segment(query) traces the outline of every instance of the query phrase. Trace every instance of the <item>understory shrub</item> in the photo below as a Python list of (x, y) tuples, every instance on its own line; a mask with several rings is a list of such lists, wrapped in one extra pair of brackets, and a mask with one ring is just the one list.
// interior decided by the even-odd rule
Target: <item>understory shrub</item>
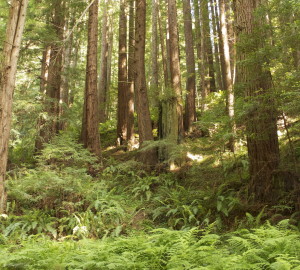
[(185, 231), (176, 231), (165, 229), (157, 229), (146, 235), (142, 233), (133, 235), (129, 237), (108, 238), (101, 240), (92, 240), (84, 239), (79, 241), (67, 240), (58, 242), (52, 241), (45, 237), (32, 237), (13, 246), (0, 245), (0, 269), (106, 269), (118, 270), (147, 269), (163, 270), (167, 269), (178, 270), (222, 269), (226, 270), (231, 269), (241, 270), (248, 269), (287, 269), (300, 270), (300, 233), (289, 226), (289, 222), (285, 220), (277, 226), (266, 225), (253, 230), (243, 229), (231, 234), (218, 235), (196, 229)]

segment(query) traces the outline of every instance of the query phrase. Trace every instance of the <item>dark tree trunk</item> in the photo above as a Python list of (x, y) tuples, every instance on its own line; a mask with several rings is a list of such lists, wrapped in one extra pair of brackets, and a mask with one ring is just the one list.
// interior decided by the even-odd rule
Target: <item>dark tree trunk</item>
[(103, 15), (102, 20), (101, 43), (100, 67), (99, 74), (98, 88), (99, 98), (99, 119), (100, 123), (101, 123), (105, 122), (106, 118), (106, 109), (105, 111), (106, 105), (107, 93), (108, 89), (107, 88), (107, 83), (108, 61), (109, 39), (108, 35), (109, 33), (108, 16), (107, 11), (108, 3), (109, 5), (108, 0), (105, 0), (104, 5)]
[(139, 141), (141, 146), (145, 140), (146, 141), (153, 140), (152, 127), (147, 93), (145, 71), (145, 52), (146, 18), (146, 0), (136, 0), (136, 17), (135, 24), (136, 28), (135, 33), (135, 85), (136, 103), (136, 107), (138, 119)]
[(214, 44), (214, 53), (215, 67), (216, 75), (217, 81), (216, 79), (217, 85), (218, 86), (216, 86), (218, 90), (223, 89), (223, 85), (221, 68), (220, 63), (219, 43), (219, 34), (218, 36), (219, 20), (218, 14), (216, 11), (215, 7), (216, 5), (214, 0), (210, 0), (210, 4), (212, 20), (212, 28)]
[(209, 13), (208, 0), (201, 0), (201, 18), (203, 44), (204, 61), (204, 65), (206, 65), (208, 70), (207, 71), (207, 77), (209, 81), (207, 85), (208, 89), (207, 90), (208, 92), (212, 92), (216, 91), (215, 76), (213, 57), (212, 44), (210, 34), (210, 22)]
[(246, 126), (250, 176), (251, 177), (250, 188), (254, 195), (254, 198), (260, 201), (267, 201), (272, 197), (273, 181), (274, 172), (277, 170), (279, 163), (279, 149), (277, 133), (277, 113), (273, 98), (273, 88), (270, 70), (265, 65), (267, 60), (266, 56), (261, 55), (261, 49), (265, 44), (265, 31), (262, 25), (264, 19), (262, 15), (258, 16), (254, 14), (257, 8), (261, 7), (262, 0), (241, 0), (236, 2), (237, 44), (237, 91), (240, 87), (244, 90), (245, 98), (245, 102), (247, 104), (247, 115), (245, 120)]
[(177, 15), (176, 0), (168, 0), (168, 21), (169, 25), (170, 47), (170, 60), (171, 80), (173, 92), (173, 100), (175, 106), (170, 106), (170, 108), (174, 107), (176, 109), (176, 113), (177, 121), (173, 121), (169, 119), (171, 125), (170, 129), (172, 134), (174, 135), (176, 140), (179, 142), (183, 139), (183, 119), (182, 98), (181, 77), (179, 57), (178, 31), (177, 20)]
[(0, 55), (0, 214), (6, 211), (6, 197), (5, 186), (4, 184), (7, 166), (8, 154), (9, 139), (12, 117), (12, 110), (13, 96), (18, 59), (25, 22), (26, 13), (28, 4), (28, 0), (13, 0), (11, 3), (10, 13), (6, 29), (6, 36), (2, 55)]
[(200, 18), (200, 13), (199, 4), (198, 0), (193, 0), (194, 7), (195, 25), (195, 46), (196, 44), (197, 66), (198, 70), (197, 74), (198, 76), (197, 89), (196, 96), (197, 94), (197, 107), (200, 107), (200, 98), (201, 94), (200, 91), (202, 91), (202, 75), (204, 71), (202, 69), (202, 53), (201, 42), (202, 38), (201, 37)]
[(122, 145), (126, 143), (127, 139), (127, 132), (128, 110), (128, 105), (127, 98), (128, 94), (127, 73), (127, 27), (126, 6), (127, 0), (120, 0), (120, 6), (119, 29), (119, 49), (118, 72), (118, 105), (117, 128), (117, 144)]
[(128, 149), (132, 150), (135, 143), (134, 128), (134, 83), (135, 65), (134, 67), (135, 61), (135, 36), (134, 38), (135, 32), (135, 0), (130, 0), (129, 5), (129, 42), (128, 48), (129, 46), (128, 63), (128, 104), (129, 112), (127, 125), (127, 129)]
[(63, 46), (61, 43), (64, 39), (65, 13), (65, 2), (62, 0), (55, 0), (52, 4), (53, 13), (53, 17), (51, 19), (51, 23), (53, 26), (56, 36), (56, 40), (51, 45), (50, 62), (49, 60), (48, 77), (46, 91), (46, 95), (44, 107), (45, 112), (48, 114), (48, 119), (40, 121), (40, 133), (36, 143), (37, 151), (40, 151), (45, 143), (49, 143), (52, 138), (58, 133), (59, 129), (59, 122), (60, 108), (59, 103), (61, 96), (62, 79), (63, 63), (63, 55), (64, 51)]
[(84, 99), (83, 117), (82, 130), (82, 139), (84, 146), (97, 156), (100, 157), (101, 155), (100, 141), (99, 128), (99, 109), (98, 105), (97, 82), (97, 54), (98, 32), (98, 2), (97, 0), (92, 3), (89, 9), (88, 30), (87, 60), (86, 73), (86, 83)]
[(235, 129), (234, 116), (234, 100), (233, 85), (231, 64), (230, 51), (229, 41), (227, 27), (226, 15), (225, 0), (220, 0), (220, 24), (221, 28), (224, 58), (224, 89), (227, 93), (227, 109), (228, 115), (230, 119), (230, 125), (231, 131), (233, 135), (231, 137), (229, 142), (230, 144), (230, 149), (233, 153), (235, 149), (234, 140)]
[(195, 95), (196, 93), (196, 78), (194, 48), (194, 44), (192, 24), (191, 9), (190, 0), (183, 0), (184, 27), (185, 41), (186, 63), (187, 72), (186, 89), (187, 92), (185, 105), (184, 128), (186, 132), (190, 132), (192, 128), (192, 123), (196, 121)]

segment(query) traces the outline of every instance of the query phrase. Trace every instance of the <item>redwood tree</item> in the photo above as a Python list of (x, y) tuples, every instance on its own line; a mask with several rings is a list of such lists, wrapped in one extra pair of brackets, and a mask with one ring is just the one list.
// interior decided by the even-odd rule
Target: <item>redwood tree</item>
[(109, 35), (108, 14), (108, 7), (109, 3), (108, 0), (105, 0), (103, 4), (104, 6), (102, 21), (101, 42), (100, 68), (99, 75), (98, 87), (99, 101), (99, 118), (100, 122), (105, 122), (106, 118), (106, 106), (108, 87), (107, 81), (108, 65), (108, 56), (109, 44), (109, 40), (108, 33)]
[[(65, 14), (65, 1), (61, 0), (56, 0), (51, 3), (51, 9), (53, 14), (50, 20), (52, 26), (55, 34), (55, 39), (50, 45), (50, 57), (49, 62), (48, 73), (45, 90), (45, 94), (44, 110), (47, 114), (47, 119), (40, 119), (39, 124), (39, 136), (36, 142), (36, 150), (41, 150), (44, 144), (50, 142), (51, 139), (58, 133), (60, 125), (59, 124), (59, 120), (60, 110), (59, 103), (61, 96), (62, 80), (63, 62), (63, 58), (64, 48), (62, 43), (64, 39)], [(42, 70), (44, 65), (42, 64)]]
[(153, 140), (152, 127), (147, 92), (145, 72), (145, 49), (146, 27), (146, 0), (136, 0), (135, 40), (135, 87), (136, 103), (136, 107), (138, 119), (139, 140), (141, 146), (145, 140), (146, 141)]
[(117, 128), (117, 142), (119, 146), (125, 143), (127, 139), (127, 127), (128, 113), (127, 98), (128, 94), (127, 73), (127, 25), (126, 6), (127, 0), (120, 0), (119, 28), (119, 47), (118, 70), (118, 93)]
[(81, 135), (84, 146), (90, 150), (91, 152), (100, 157), (101, 153), (100, 145), (99, 126), (99, 109), (98, 105), (97, 84), (97, 53), (98, 31), (98, 0), (91, 0), (92, 3), (89, 9), (88, 28), (88, 36), (87, 55), (86, 76), (86, 80), (84, 100), (83, 116), (82, 131)]
[(249, 167), (251, 180), (250, 187), (256, 199), (263, 201), (269, 200), (272, 195), (274, 174), (278, 167), (279, 163), (279, 149), (277, 133), (277, 113), (273, 98), (273, 88), (271, 74), (266, 62), (268, 61), (267, 56), (262, 54), (262, 49), (266, 44), (265, 40), (266, 34), (263, 26), (265, 19), (262, 12), (256, 12), (263, 4), (263, 0), (240, 0), (235, 2), (236, 6), (237, 40), (237, 90), (243, 90), (245, 98), (246, 110), (246, 117), (245, 121), (247, 136), (247, 142), (249, 161)]
[(11, 3), (9, 18), (6, 29), (6, 36), (2, 55), (0, 55), (0, 214), (5, 211), (6, 203), (6, 197), (4, 185), (6, 171), (7, 167), (8, 151), (9, 139), (12, 116), (12, 107), (16, 73), (17, 69), (17, 65), (21, 42), (24, 27), (27, 8), (28, 4), (28, 0), (13, 0)]
[(128, 95), (127, 99), (128, 105), (128, 114), (127, 131), (128, 149), (131, 151), (135, 142), (134, 131), (134, 87), (135, 65), (135, 11), (135, 0), (130, 0), (129, 5), (129, 29), (128, 52)]
[(196, 82), (194, 48), (193, 32), (192, 25), (191, 9), (190, 0), (183, 0), (184, 25), (185, 42), (186, 62), (187, 73), (186, 86), (187, 95), (186, 93), (185, 113), (184, 124), (185, 131), (191, 131), (191, 127), (192, 123), (196, 120), (195, 97), (196, 93)]
[[(182, 140), (183, 134), (183, 113), (182, 102), (181, 75), (179, 57), (178, 29), (177, 20), (177, 13), (176, 0), (168, 0), (168, 27), (170, 42), (169, 40), (170, 46), (169, 45), (170, 55), (170, 62), (171, 78), (172, 90), (171, 99), (172, 103), (167, 110), (175, 110), (175, 113), (170, 113), (171, 118), (167, 119), (167, 122), (170, 126), (166, 128), (167, 134), (174, 138), (178, 142)], [(173, 115), (175, 117), (173, 120)]]
[(233, 82), (231, 68), (231, 63), (230, 50), (228, 34), (226, 16), (226, 1), (224, 0), (220, 0), (220, 25), (222, 37), (222, 41), (224, 57), (224, 76), (223, 81), (224, 87), (227, 93), (227, 110), (230, 121), (231, 132), (233, 133), (233, 136), (231, 136), (230, 143), (230, 148), (233, 153), (235, 149), (234, 142), (235, 127), (234, 118), (234, 103)]

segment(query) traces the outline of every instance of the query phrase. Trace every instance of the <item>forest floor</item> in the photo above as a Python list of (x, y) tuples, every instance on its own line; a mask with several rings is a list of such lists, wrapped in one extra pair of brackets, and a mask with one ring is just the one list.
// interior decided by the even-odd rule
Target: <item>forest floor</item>
[(172, 157), (176, 165), (171, 172), (165, 163), (150, 169), (136, 160), (137, 151), (126, 152), (121, 148), (110, 147), (103, 151), (104, 170), (91, 154), (68, 135), (62, 134), (53, 143), (48, 145), (37, 159), (34, 165), (22, 167), (12, 170), (7, 186), (9, 199), (7, 215), (0, 216), (0, 269), (158, 269), (225, 269), (300, 269), (300, 239), (298, 215), (287, 201), (278, 201), (277, 205), (266, 205), (248, 202), (247, 195), (248, 161), (244, 150), (234, 155), (226, 150), (223, 143), (209, 137), (189, 138), (182, 145), (174, 147)]

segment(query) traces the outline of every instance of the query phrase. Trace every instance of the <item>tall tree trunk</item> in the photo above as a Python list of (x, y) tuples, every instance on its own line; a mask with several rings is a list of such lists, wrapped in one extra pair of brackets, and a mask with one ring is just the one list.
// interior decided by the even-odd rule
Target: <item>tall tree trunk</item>
[(128, 104), (129, 112), (127, 125), (127, 129), (128, 149), (132, 150), (135, 143), (134, 130), (134, 91), (135, 61), (135, 36), (134, 38), (135, 32), (135, 0), (130, 0), (129, 5), (129, 42), (128, 48), (129, 46), (128, 61), (128, 89), (129, 87), (128, 94)]
[(216, 26), (217, 26), (217, 29), (219, 41), (218, 43), (220, 58), (220, 64), (222, 76), (222, 90), (226, 89), (225, 88), (226, 71), (225, 64), (224, 49), (223, 38), (221, 29), (220, 24), (220, 14), (219, 9), (220, 11), (220, 5), (219, 0), (213, 0), (215, 7), (215, 14), (218, 14), (218, 18)]
[(15, 79), (16, 75), (18, 58), (20, 49), (26, 14), (28, 4), (28, 0), (13, 0), (11, 3), (9, 18), (7, 25), (6, 36), (2, 54), (0, 58), (0, 131), (0, 214), (4, 212), (6, 208), (6, 196), (4, 184), (7, 165), (8, 153), (9, 139), (12, 117), (12, 111), (13, 95), (15, 84)]
[(56, 0), (52, 3), (53, 15), (51, 23), (55, 32), (56, 38), (55, 42), (50, 45), (51, 49), (49, 65), (48, 76), (46, 91), (46, 97), (44, 107), (44, 111), (47, 113), (48, 119), (41, 122), (39, 138), (37, 140), (36, 146), (36, 150), (39, 151), (42, 149), (44, 144), (49, 142), (59, 131), (59, 121), (60, 109), (59, 102), (61, 97), (60, 93), (62, 85), (63, 56), (64, 50), (62, 42), (64, 39), (65, 13), (65, 2), (62, 0)]
[[(69, 38), (65, 41), (63, 53), (62, 66), (62, 76), (61, 78), (62, 80), (60, 92), (59, 111), (59, 130), (65, 130), (67, 126), (66, 117), (67, 111), (69, 107), (69, 91), (70, 87), (69, 82), (69, 78), (71, 63), (72, 50), (74, 41), (74, 37), (72, 33)], [(76, 15), (71, 12), (70, 13), (70, 8), (66, 2), (66, 16), (65, 29), (69, 29), (73, 27), (75, 23), (75, 16)]]
[(224, 88), (223, 87), (222, 75), (220, 63), (219, 42), (219, 34), (218, 36), (219, 20), (218, 14), (216, 11), (215, 6), (216, 4), (214, 0), (210, 0), (210, 4), (212, 21), (212, 28), (214, 44), (214, 52), (215, 66), (217, 87), (219, 90)]
[(233, 134), (230, 139), (230, 148), (233, 153), (235, 149), (234, 142), (235, 127), (234, 118), (234, 99), (233, 86), (231, 63), (229, 42), (228, 35), (226, 17), (226, 15), (225, 0), (220, 0), (220, 22), (222, 37), (223, 44), (224, 60), (224, 76), (225, 74), (224, 81), (224, 87), (227, 93), (227, 107), (228, 115), (230, 119), (230, 126), (232, 134)]
[(43, 95), (47, 94), (46, 93), (47, 84), (49, 72), (49, 66), (51, 50), (51, 46), (47, 45), (45, 45), (45, 48), (43, 52), (41, 69), (40, 84), (40, 93)]
[(215, 77), (214, 73), (215, 73), (214, 67), (213, 58), (212, 44), (210, 34), (210, 22), (209, 13), (208, 0), (201, 0), (201, 23), (202, 29), (203, 47), (204, 61), (205, 69), (207, 70), (205, 74), (207, 76), (205, 80), (208, 80), (207, 85), (207, 90), (208, 92), (212, 92), (216, 91)]
[(108, 0), (105, 0), (103, 4), (104, 4), (104, 8), (102, 18), (101, 44), (100, 66), (99, 77), (98, 85), (99, 101), (99, 120), (101, 123), (105, 122), (106, 117), (105, 112), (106, 103), (107, 91), (108, 91), (107, 86), (107, 75), (108, 67), (107, 69), (108, 61), (108, 52), (109, 46), (108, 41), (109, 43), (108, 36), (108, 16), (107, 12), (108, 6)]
[(158, 19), (158, 7), (157, 0), (152, 0), (152, 32), (151, 36), (152, 40), (151, 47), (151, 90), (154, 90), (156, 93), (158, 89), (158, 38), (158, 23), (157, 25)]
[[(166, 24), (162, 23), (164, 17), (163, 17), (161, 12), (162, 8), (158, 8), (158, 18), (159, 34), (160, 40), (161, 54), (163, 70), (164, 78), (164, 85), (162, 85), (160, 94), (159, 107), (159, 113), (158, 118), (159, 116), (158, 125), (158, 137), (162, 140), (165, 134), (164, 133), (163, 112), (163, 105), (164, 101), (162, 100), (161, 100), (164, 94), (168, 91), (169, 91), (170, 85), (170, 68), (169, 53), (167, 53), (167, 48), (165, 47), (169, 45), (166, 28)], [(161, 3), (157, 0), (157, 5), (161, 7)]]
[[(164, 87), (167, 88), (169, 84), (168, 66), (167, 59), (166, 49), (165, 42), (165, 35), (164, 33), (166, 32), (164, 27), (162, 23), (162, 16), (159, 8), (158, 10), (158, 19), (159, 33), (160, 41), (161, 53), (163, 69), (164, 77)], [(157, 4), (158, 6), (160, 5), (159, 0), (157, 0)]]
[(82, 139), (84, 146), (97, 156), (100, 157), (101, 155), (100, 141), (99, 128), (99, 109), (98, 105), (97, 84), (97, 53), (98, 31), (98, 0), (95, 0), (89, 9), (88, 28), (87, 62), (86, 69), (86, 82), (84, 100), (83, 116), (82, 131)]
[(145, 48), (146, 26), (146, 0), (137, 0), (136, 3), (135, 37), (135, 85), (136, 103), (136, 107), (138, 119), (139, 141), (141, 146), (145, 140), (146, 141), (153, 140), (152, 127), (147, 92), (145, 72)]
[(207, 109), (206, 99), (211, 89), (210, 84), (209, 64), (208, 62), (207, 35), (209, 35), (209, 27), (207, 30), (207, 26), (210, 24), (204, 23), (205, 18), (204, 13), (207, 13), (207, 8), (204, 6), (207, 5), (207, 0), (203, 0), (205, 1), (201, 1), (200, 8), (200, 17), (201, 39), (201, 110), (204, 111)]
[(117, 144), (121, 145), (125, 144), (127, 140), (126, 136), (127, 136), (128, 105), (127, 98), (128, 94), (127, 75), (127, 25), (126, 6), (127, 0), (120, 0), (120, 6), (119, 29), (119, 49), (118, 72), (118, 104), (117, 127)]
[(185, 41), (186, 63), (187, 72), (186, 89), (187, 93), (186, 97), (185, 110), (184, 124), (184, 128), (186, 132), (190, 132), (192, 128), (192, 123), (196, 121), (196, 113), (195, 102), (196, 86), (195, 65), (194, 48), (193, 31), (192, 26), (191, 9), (190, 0), (183, 0), (184, 27)]
[(235, 42), (236, 36), (235, 38), (235, 33), (234, 29), (235, 25), (233, 13), (233, 5), (234, 1), (229, 0), (225, 0), (225, 7), (227, 22), (227, 29), (229, 42), (230, 54), (231, 69), (232, 77), (234, 77), (234, 76), (236, 61), (235, 56), (236, 58), (236, 54), (235, 50), (236, 50)]
[[(46, 44), (43, 53), (41, 66), (40, 87), (40, 93), (43, 98), (43, 102), (45, 103), (46, 90), (47, 88), (49, 72), (50, 57), (51, 53), (51, 46)], [(35, 149), (40, 151), (43, 147), (43, 139), (45, 136), (46, 129), (44, 127), (46, 120), (43, 113), (39, 117), (37, 125), (37, 135), (38, 135), (35, 140)]]
[(106, 120), (110, 119), (110, 109), (111, 103), (110, 105), (111, 89), (111, 84), (112, 66), (112, 57), (113, 47), (114, 41), (113, 43), (114, 38), (113, 27), (113, 20), (111, 15), (110, 17), (109, 32), (108, 37), (109, 35), (109, 45), (108, 54), (107, 73), (107, 88), (106, 107), (105, 112)]
[(169, 134), (171, 139), (175, 139), (175, 141), (180, 142), (183, 137), (183, 119), (182, 98), (181, 77), (179, 57), (178, 31), (177, 20), (177, 15), (176, 0), (168, 0), (168, 20), (169, 26), (170, 48), (170, 63), (171, 75), (172, 89), (173, 93), (171, 94), (173, 101), (169, 100), (173, 103), (170, 107), (171, 110), (175, 110), (172, 117), (167, 120), (171, 125), (167, 134)]
[(197, 74), (198, 76), (198, 80), (197, 85), (198, 83), (196, 95), (197, 95), (197, 107), (200, 107), (200, 94), (201, 96), (200, 89), (202, 92), (202, 81), (204, 72), (202, 69), (202, 55), (201, 40), (202, 40), (201, 36), (200, 17), (199, 1), (197, 0), (193, 0), (194, 11), (195, 21), (195, 41), (197, 56), (197, 66), (198, 70)]
[(261, 7), (263, 0), (238, 0), (236, 4), (237, 42), (237, 87), (239, 86), (244, 90), (247, 107), (246, 127), (249, 162), (250, 178), (251, 176), (250, 189), (254, 193), (254, 198), (260, 201), (267, 201), (273, 196), (273, 179), (274, 173), (279, 164), (279, 149), (277, 133), (277, 113), (272, 96), (273, 88), (270, 70), (266, 67), (265, 62), (268, 60), (266, 56), (261, 55), (261, 50), (265, 45), (265, 31), (263, 27), (265, 17), (260, 14), (255, 14), (257, 8)]
[(81, 46), (80, 39), (75, 39), (73, 36), (74, 40), (73, 44), (74, 48), (71, 54), (71, 62), (70, 69), (72, 73), (72, 79), (73, 80), (69, 81), (70, 86), (69, 93), (69, 108), (74, 103), (75, 93), (76, 88), (77, 84), (76, 76), (77, 72), (79, 55)]

